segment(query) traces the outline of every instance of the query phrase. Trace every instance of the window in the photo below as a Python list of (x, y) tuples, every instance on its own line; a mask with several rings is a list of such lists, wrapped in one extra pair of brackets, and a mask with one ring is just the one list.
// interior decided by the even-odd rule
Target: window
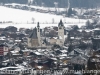
[(38, 31), (39, 33), (39, 29), (38, 27)]

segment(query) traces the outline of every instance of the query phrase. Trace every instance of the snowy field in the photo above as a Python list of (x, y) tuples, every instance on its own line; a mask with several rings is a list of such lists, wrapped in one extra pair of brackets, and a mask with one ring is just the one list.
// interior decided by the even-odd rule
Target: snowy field
[[(21, 28), (31, 28), (29, 29), (36, 27), (38, 25), (36, 24), (0, 24), (0, 28), (4, 28), (8, 26), (14, 26), (18, 28), (18, 29)], [(58, 26), (58, 24), (40, 24), (40, 28), (43, 28), (53, 26)], [(67, 27), (71, 25), (78, 25), (80, 27), (85, 25), (85, 23), (79, 23), (77, 24), (64, 24), (65, 27)]]
[[(37, 25), (35, 24), (29, 24), (32, 23), (32, 17), (35, 23), (38, 23), (36, 22), (45, 23), (52, 23), (53, 20), (55, 23), (59, 23), (60, 19), (62, 19), (62, 21), (68, 23), (64, 26), (70, 25), (74, 25), (72, 24), (77, 25), (79, 25), (80, 26), (85, 24), (86, 20), (79, 19), (81, 20), (78, 19), (66, 18), (62, 16), (55, 15), (47, 13), (41, 13), (34, 11), (28, 11), (17, 9), (9, 8), (2, 6), (0, 6), (0, 11), (1, 9), (0, 14), (0, 22), (12, 21), (14, 23), (10, 24), (1, 24), (0, 27), (5, 27), (11, 25), (12, 25), (19, 28), (22, 27), (29, 28), (34, 27)], [(41, 28), (48, 26), (57, 26), (57, 24), (41, 24)]]

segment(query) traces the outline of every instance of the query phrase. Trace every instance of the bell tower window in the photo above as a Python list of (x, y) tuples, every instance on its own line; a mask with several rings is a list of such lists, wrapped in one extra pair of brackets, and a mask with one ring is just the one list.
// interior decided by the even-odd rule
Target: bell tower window
[(39, 33), (39, 29), (38, 27), (38, 31)]

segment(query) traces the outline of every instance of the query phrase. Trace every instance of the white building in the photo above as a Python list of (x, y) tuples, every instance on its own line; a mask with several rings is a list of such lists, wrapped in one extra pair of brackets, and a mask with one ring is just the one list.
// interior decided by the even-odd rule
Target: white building
[(4, 56), (7, 55), (8, 51), (9, 52), (8, 48), (9, 47), (3, 44), (1, 44), (0, 47), (0, 56)]
[(61, 19), (58, 25), (58, 36), (56, 37), (50, 38), (50, 44), (59, 44), (57, 45), (63, 46), (64, 44), (65, 39), (64, 36), (64, 25)]
[[(47, 42), (46, 44), (47, 40), (43, 40), (40, 35), (40, 30), (39, 21), (37, 24), (37, 28), (35, 27), (32, 32), (28, 38), (28, 48), (36, 48), (43, 47), (47, 47)], [(58, 36), (55, 38), (50, 39), (50, 41), (49, 41), (51, 45), (53, 44), (57, 44), (61, 46), (65, 45), (64, 44), (65, 39), (64, 36), (64, 25), (62, 21), (61, 19), (58, 25)]]
[(61, 19), (58, 25), (58, 35), (57, 44), (61, 45), (60, 46), (64, 45), (64, 40), (65, 42), (64, 35), (64, 25)]
[(46, 47), (46, 46), (45, 42), (41, 39), (40, 33), (40, 29), (39, 22), (37, 24), (37, 28), (35, 27), (30, 35), (29, 34), (28, 41), (28, 48), (35, 48), (42, 47)]

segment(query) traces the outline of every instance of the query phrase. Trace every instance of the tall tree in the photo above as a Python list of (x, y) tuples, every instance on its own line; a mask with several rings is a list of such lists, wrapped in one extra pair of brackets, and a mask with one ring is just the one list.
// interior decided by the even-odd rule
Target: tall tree
[(69, 8), (67, 14), (67, 15), (69, 18), (72, 14), (73, 13), (72, 8)]

